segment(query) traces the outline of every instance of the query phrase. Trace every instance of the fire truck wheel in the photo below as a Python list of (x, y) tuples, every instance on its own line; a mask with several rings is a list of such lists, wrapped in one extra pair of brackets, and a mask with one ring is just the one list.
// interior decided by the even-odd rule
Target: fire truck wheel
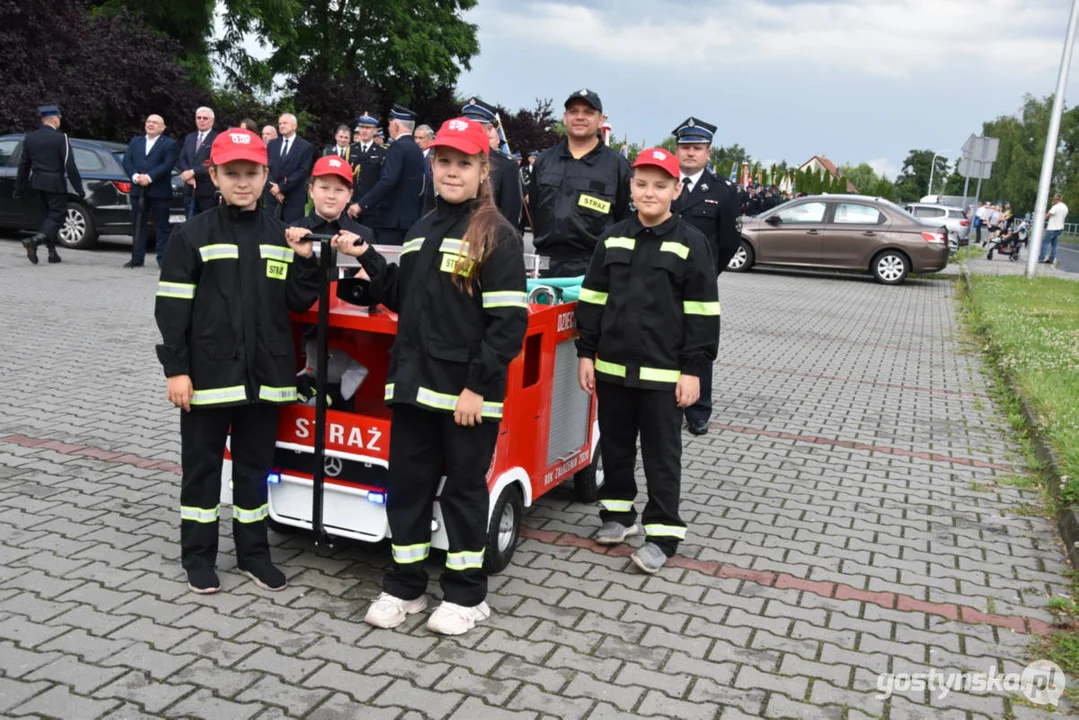
[(599, 488), (604, 484), (601, 454), (597, 447), (592, 463), (587, 467), (574, 475), (574, 485), (578, 500), (583, 503), (594, 503), (598, 501)]
[(519, 536), (523, 510), (523, 502), (520, 488), (514, 483), (504, 488), (495, 503), (491, 518), (484, 558), (484, 571), (489, 574), (498, 573), (508, 566), (515, 551)]

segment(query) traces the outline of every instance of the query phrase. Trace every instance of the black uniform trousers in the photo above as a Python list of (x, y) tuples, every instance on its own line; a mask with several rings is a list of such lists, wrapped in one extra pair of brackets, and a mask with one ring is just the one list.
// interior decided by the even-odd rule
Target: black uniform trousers
[(403, 245), (407, 230), (402, 228), (396, 228), (374, 227), (373, 230), (375, 234), (375, 243), (381, 245), (388, 245), (399, 246)]
[(393, 564), (384, 579), (384, 591), (403, 600), (413, 600), (425, 593), (428, 577), (423, 565), (430, 548), (433, 504), (443, 472), (447, 478), (439, 499), (448, 539), (448, 554), (441, 582), (445, 601), (471, 608), (484, 601), (487, 591), (487, 577), (482, 567), (482, 555), (487, 542), (489, 495), (486, 478), (498, 437), (499, 423), (490, 419), (474, 427), (456, 425), (452, 414), (430, 411), (404, 404), (394, 404), (393, 411), (387, 495), (387, 512), (392, 538)]
[(43, 215), (43, 220), (39, 228), (39, 233), (44, 235), (50, 253), (54, 252), (60, 231), (66, 219), (66, 213), (67, 197), (66, 193), (61, 193), (41, 191), (36, 191), (39, 196), (39, 200)]
[(681, 472), (681, 430), (682, 410), (677, 407), (674, 389), (650, 390), (629, 387), (597, 379), (596, 386), (601, 451), (605, 483), (599, 488), (599, 499), (602, 506), (600, 517), (603, 522), (615, 521), (627, 527), (636, 522), (637, 514), (633, 504), (638, 491), (635, 476), (636, 446), (639, 435), (648, 496), (642, 519), (647, 539), (662, 549), (668, 557), (673, 556), (685, 534), (685, 526), (678, 514)]
[(586, 274), (591, 257), (587, 256), (577, 259), (560, 259), (550, 258), (548, 269), (541, 271), (541, 277), (562, 278), (583, 276)]
[(233, 497), (233, 532), (239, 568), (246, 569), (270, 560), (267, 532), (268, 502), (267, 477), (271, 469), (276, 445), (279, 409), (276, 405), (256, 403), (225, 408), (193, 407), (189, 413), (181, 411), (182, 475), (180, 495), (182, 565), (187, 570), (215, 566), (218, 547), (218, 518), (220, 503), (222, 466), (226, 439), (231, 428), (231, 441)]

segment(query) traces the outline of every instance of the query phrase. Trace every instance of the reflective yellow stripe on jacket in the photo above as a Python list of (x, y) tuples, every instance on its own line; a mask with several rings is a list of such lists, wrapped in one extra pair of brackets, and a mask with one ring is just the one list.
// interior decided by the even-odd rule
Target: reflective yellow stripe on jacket
[(605, 240), (604, 244), (606, 249), (617, 248), (621, 248), (631, 250), (635, 249), (635, 238), (623, 237), (612, 237)]
[[(645, 367), (641, 367), (639, 371), (639, 377), (641, 381), (668, 383), (678, 383), (681, 374), (679, 370), (675, 370)], [(607, 361), (597, 358), (594, 365), (595, 371), (601, 373), (622, 378), (627, 378), (627, 369), (625, 365)]]
[[(416, 402), (437, 409), (446, 410), (453, 412), (456, 408), (458, 396), (450, 394), (437, 392), (421, 386), (417, 391)], [(482, 405), (481, 416), (501, 420), (503, 409), (503, 403), (485, 401)]]
[(412, 252), (418, 251), (422, 246), (426, 238), (420, 237), (405, 242), (401, 248), (400, 255), (403, 255)]
[(482, 293), (482, 304), (484, 309), (488, 309), (504, 307), (517, 307), (527, 309), (528, 305), (527, 300), (527, 294), (522, 291), (492, 291)]
[(233, 244), (214, 244), (201, 247), (199, 250), (202, 261), (207, 262), (212, 260), (233, 259), (238, 259), (238, 246)]
[(663, 242), (660, 246), (660, 251), (673, 253), (683, 259), (688, 258), (689, 250), (688, 246), (675, 242)]
[(264, 401), (273, 402), (295, 402), (297, 398), (297, 391), (295, 386), (289, 387), (278, 387), (260, 386), (259, 393), (259, 399)]
[(721, 312), (720, 302), (683, 301), (683, 312), (687, 315), (720, 316)]
[(281, 261), (288, 263), (293, 263), (295, 252), (290, 248), (273, 245), (259, 245), (260, 257), (264, 259), (269, 259)]
[(245, 386), (240, 386), (214, 389), (198, 390), (194, 391), (191, 401), (191, 405), (209, 405), (243, 401), (247, 399)]
[(608, 293), (597, 291), (582, 287), (579, 296), (578, 301), (583, 302), (599, 305), (605, 305), (608, 299)]
[(168, 297), (182, 299), (194, 299), (197, 286), (194, 284), (178, 283), (159, 281), (156, 297)]

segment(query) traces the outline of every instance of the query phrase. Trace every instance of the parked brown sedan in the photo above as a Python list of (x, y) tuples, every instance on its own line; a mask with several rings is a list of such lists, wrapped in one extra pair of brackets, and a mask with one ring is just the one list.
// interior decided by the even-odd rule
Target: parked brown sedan
[(948, 265), (947, 229), (926, 223), (887, 200), (856, 195), (822, 195), (799, 198), (757, 216), (742, 218), (742, 244), (728, 265), (728, 270), (745, 271), (756, 264), (795, 266), (869, 272), (884, 284), (900, 284), (910, 272), (921, 273), (938, 271)]

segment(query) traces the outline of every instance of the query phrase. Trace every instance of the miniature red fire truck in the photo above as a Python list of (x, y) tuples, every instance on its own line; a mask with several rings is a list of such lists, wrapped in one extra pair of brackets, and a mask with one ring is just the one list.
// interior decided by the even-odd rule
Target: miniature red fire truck
[[(391, 410), (384, 403), (384, 385), (397, 326), (397, 315), (383, 307), (363, 308), (338, 300), (329, 281), (324, 322), (328, 355), (366, 368), (366, 377), (347, 401), (338, 396), (325, 411), (323, 443), (317, 443), (318, 408), (302, 403), (282, 407), (273, 472), (268, 479), (270, 526), (278, 531), (299, 527), (325, 536), (377, 542), (390, 536), (385, 509)], [(575, 301), (558, 304), (530, 304), (528, 329), (520, 355), (509, 365), (503, 418), (488, 478), (491, 503), (485, 569), (494, 574), (509, 564), (518, 539), (523, 509), (564, 481), (573, 477), (579, 500), (594, 503), (602, 478), (594, 399), (579, 388), (577, 380)], [(318, 307), (292, 317), (300, 374), (311, 361), (310, 339), (319, 323)], [(447, 537), (439, 504), (436, 498), (432, 520), (432, 546), (445, 550)], [(222, 485), (222, 503), (231, 504), (231, 461), (227, 452)], [(558, 292), (543, 286), (531, 296), (549, 299)]]

